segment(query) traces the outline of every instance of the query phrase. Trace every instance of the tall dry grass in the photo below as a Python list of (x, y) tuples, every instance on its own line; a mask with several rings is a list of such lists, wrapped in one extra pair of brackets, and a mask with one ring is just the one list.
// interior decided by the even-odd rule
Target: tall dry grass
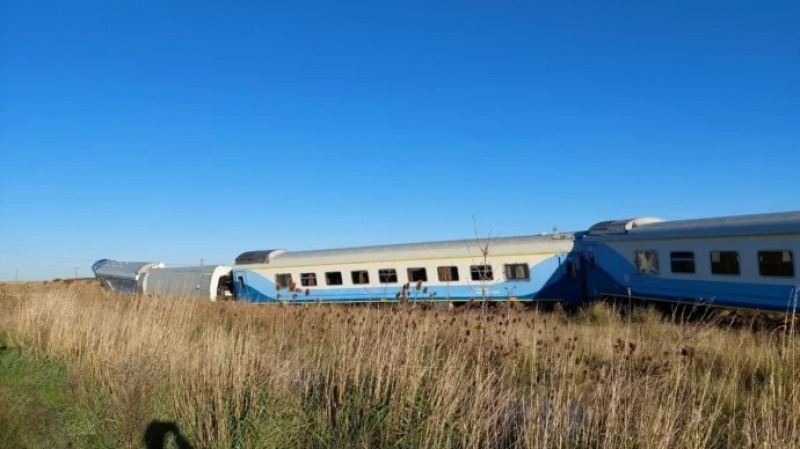
[(572, 316), (506, 307), (489, 309), (429, 310), (401, 306), (377, 308), (316, 305), (284, 307), (109, 295), (76, 285), (24, 290), (0, 296), (0, 329), (36, 353), (65, 360), (74, 379), (76, 399), (108, 415), (108, 431), (120, 432), (126, 445), (139, 446), (144, 427), (152, 420), (175, 421), (195, 447), (386, 447), (655, 448), (800, 447), (800, 340), (789, 326), (757, 332), (746, 329), (728, 329), (715, 323), (674, 323), (645, 308), (624, 317), (601, 303)]

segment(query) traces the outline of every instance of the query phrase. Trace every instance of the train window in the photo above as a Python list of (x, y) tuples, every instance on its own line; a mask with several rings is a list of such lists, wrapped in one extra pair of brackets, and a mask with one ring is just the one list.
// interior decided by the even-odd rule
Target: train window
[(292, 274), (276, 274), (275, 278), (275, 282), (278, 289), (287, 288), (293, 288)]
[(357, 271), (352, 271), (351, 273), (352, 279), (352, 283), (358, 285), (365, 284), (369, 284), (369, 278), (367, 270), (359, 270)]
[(369, 276), (367, 270), (357, 270), (351, 272), (352, 282), (357, 285), (365, 284), (369, 284)]
[(306, 287), (313, 286), (317, 286), (317, 281), (316, 274), (314, 273), (301, 273), (301, 285)]
[(455, 266), (441, 266), (437, 268), (438, 278), (440, 282), (458, 281), (459, 279), (458, 268)]
[(690, 251), (675, 251), (670, 253), (671, 265), (671, 273), (687, 273), (691, 274), (696, 272), (694, 252)]
[(493, 280), (493, 273), (491, 265), (470, 265), (471, 279), (474, 281), (482, 281)]
[(243, 276), (238, 276), (239, 288), (241, 289), (245, 287), (245, 281)]
[(733, 275), (740, 275), (740, 265), (738, 252), (734, 251), (711, 251), (710, 255), (711, 261), (711, 270), (712, 274)]
[(761, 276), (782, 277), (794, 277), (794, 272), (793, 255), (791, 251), (787, 250), (774, 250), (770, 251), (758, 251), (759, 273)]
[(326, 279), (326, 284), (329, 285), (342, 285), (343, 283), (342, 273), (340, 272), (327, 272), (325, 273)]
[(635, 260), (638, 273), (653, 274), (658, 274), (659, 268), (657, 252), (653, 250), (635, 250)]
[(530, 278), (529, 268), (527, 264), (505, 264), (505, 274), (507, 280), (529, 280)]
[(427, 282), (427, 273), (425, 268), (408, 268), (407, 273), (409, 282)]
[(379, 279), (380, 283), (398, 283), (397, 273), (395, 269), (379, 269)]

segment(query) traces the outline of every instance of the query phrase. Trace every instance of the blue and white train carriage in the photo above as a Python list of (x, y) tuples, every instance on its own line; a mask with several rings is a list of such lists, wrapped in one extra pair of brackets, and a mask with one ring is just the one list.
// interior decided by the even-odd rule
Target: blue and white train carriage
[(776, 310), (798, 310), (798, 288), (800, 281), (795, 259), (800, 252), (800, 212), (779, 213), (674, 221), (665, 221), (649, 218), (600, 222), (578, 237), (574, 257), (580, 261), (584, 295), (588, 301), (603, 296), (624, 296), (686, 302), (697, 302), (715, 305)]
[[(800, 247), (800, 212), (779, 213), (674, 221), (646, 218), (606, 221), (577, 233), (389, 245), (354, 248), (289, 252), (283, 250), (253, 251), (240, 254), (233, 267), (197, 268), (164, 268), (162, 264), (124, 263), (101, 260), (93, 268), (104, 286), (113, 290), (180, 292), (214, 299), (227, 298), (257, 302), (362, 302), (412, 300), (436, 301), (503, 300), (557, 300), (572, 304), (615, 296), (774, 310), (799, 310), (800, 275), (796, 265)], [(204, 276), (201, 280), (186, 283), (186, 276)]]
[(553, 234), (549, 235), (447, 241), (290, 252), (282, 250), (250, 251), (237, 256), (233, 272), (234, 294), (237, 298), (257, 302), (287, 301), (292, 302), (359, 302), (413, 300), (438, 301), (466, 301), (472, 299), (497, 300), (560, 300), (566, 297), (577, 297), (579, 286), (574, 282), (565, 282), (566, 257), (573, 247), (573, 234)]

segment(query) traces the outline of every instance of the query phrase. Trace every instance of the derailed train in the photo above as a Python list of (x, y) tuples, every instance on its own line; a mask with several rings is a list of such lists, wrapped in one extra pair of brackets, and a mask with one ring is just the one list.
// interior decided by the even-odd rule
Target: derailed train
[(104, 289), (111, 291), (125, 293), (146, 293), (161, 294), (209, 299), (213, 301), (232, 298), (232, 290), (230, 286), (231, 266), (214, 265), (191, 267), (166, 267), (164, 263), (158, 262), (122, 262), (106, 259), (102, 259), (92, 264), (92, 269)]
[(699, 302), (712, 305), (773, 310), (797, 310), (800, 285), (795, 259), (800, 250), (800, 211), (675, 221), (646, 218), (603, 221), (585, 231), (528, 236), (461, 240), (291, 252), (283, 250), (248, 251), (237, 257), (234, 266), (218, 266), (169, 268), (157, 263), (126, 264), (102, 259), (92, 268), (109, 289), (179, 294), (216, 300), (226, 298), (255, 302), (365, 302), (428, 301), (461, 302), (471, 300), (500, 301), (560, 301), (571, 306), (605, 297), (620, 296), (674, 302)]

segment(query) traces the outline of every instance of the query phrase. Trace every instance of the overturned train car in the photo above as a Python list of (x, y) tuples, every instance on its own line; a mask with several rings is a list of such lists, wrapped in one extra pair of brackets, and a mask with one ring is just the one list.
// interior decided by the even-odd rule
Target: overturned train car
[(150, 269), (162, 268), (166, 265), (160, 262), (123, 262), (106, 259), (100, 259), (91, 266), (92, 270), (104, 289), (111, 291), (125, 293), (141, 293), (142, 291), (140, 280)]
[(157, 294), (209, 300), (213, 301), (233, 298), (231, 278), (231, 266), (211, 265), (180, 267), (166, 267), (164, 263), (156, 262), (129, 263), (103, 259), (93, 264), (92, 269), (104, 288), (111, 291), (129, 293)]

